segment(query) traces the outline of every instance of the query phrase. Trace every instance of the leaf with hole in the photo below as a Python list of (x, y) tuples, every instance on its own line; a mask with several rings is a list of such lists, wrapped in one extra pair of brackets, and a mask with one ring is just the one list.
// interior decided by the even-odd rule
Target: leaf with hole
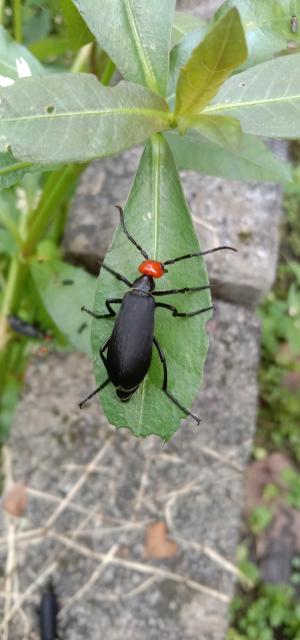
[(248, 133), (267, 137), (297, 139), (300, 135), (300, 53), (264, 62), (227, 80), (209, 106), (205, 108), (204, 114), (227, 115), (239, 119), (243, 130)]
[[(194, 251), (199, 251), (199, 246), (174, 162), (168, 146), (160, 135), (148, 142), (140, 163), (125, 209), (125, 220), (129, 231), (143, 247), (151, 259), (166, 260)], [(210, 311), (191, 318), (173, 317), (169, 310), (161, 308), (155, 311), (155, 334), (165, 353), (169, 379), (168, 386), (171, 393), (185, 406), (189, 409), (200, 385), (208, 343), (205, 326), (211, 315)], [(153, 346), (151, 367), (146, 378), (127, 403), (120, 402), (111, 383), (101, 393), (101, 403), (109, 421), (118, 427), (128, 427), (134, 435), (144, 437), (151, 434), (155, 434), (166, 440), (172, 436), (185, 416), (162, 391), (163, 370), (155, 348)], [(203, 286), (209, 284), (203, 258), (198, 257), (169, 266), (164, 278), (156, 282), (156, 289), (164, 289)], [(111, 247), (105, 258), (105, 263), (128, 278), (132, 283), (139, 275), (138, 266), (144, 259), (118, 227)], [(108, 377), (99, 355), (99, 348), (112, 333), (114, 318), (93, 320), (92, 327), (92, 343), (97, 386)], [(110, 297), (123, 297), (128, 290), (124, 284), (102, 269), (97, 286), (94, 309), (98, 313), (106, 313), (105, 300)], [(207, 289), (201, 292), (172, 295), (158, 299), (176, 306), (182, 313), (211, 306), (211, 298)]]
[(36, 262), (32, 262), (30, 269), (36, 287), (47, 312), (59, 330), (71, 343), (75, 348), (91, 356), (90, 339), (90, 332), (91, 320), (88, 316), (81, 314), (81, 306), (88, 305), (95, 292), (96, 283), (96, 279), (82, 269), (57, 260), (52, 261)]
[(116, 0), (73, 0), (76, 6), (100, 45), (114, 62), (124, 78), (149, 87), (153, 91), (165, 96), (168, 75), (170, 40), (175, 7), (175, 0)]
[(193, 52), (186, 64), (181, 70), (176, 89), (176, 99), (175, 114), (180, 115), (191, 115), (200, 113), (216, 94), (221, 85), (232, 72), (236, 68), (247, 58), (247, 49), (244, 34), (237, 9), (232, 9), (221, 19), (215, 24), (198, 47)]
[(18, 159), (35, 163), (52, 164), (62, 162), (83, 162), (99, 157), (110, 156), (140, 143), (151, 135), (168, 127), (169, 115), (168, 106), (164, 100), (144, 87), (132, 83), (121, 82), (114, 88), (102, 86), (93, 75), (65, 73), (39, 78), (24, 78), (11, 86), (0, 90), (1, 107), (0, 128), (0, 150), (5, 151), (9, 145), (14, 156)]
[(300, 15), (300, 0), (255, 0), (226, 0), (221, 6), (215, 15), (215, 19), (221, 18), (231, 7), (237, 7), (245, 33), (248, 50), (248, 58), (245, 66), (252, 66), (269, 59), (281, 53), (286, 50), (293, 51), (293, 45), (297, 47), (300, 43), (300, 30), (298, 26), (294, 32), (292, 26), (292, 16), (295, 15), (299, 23)]

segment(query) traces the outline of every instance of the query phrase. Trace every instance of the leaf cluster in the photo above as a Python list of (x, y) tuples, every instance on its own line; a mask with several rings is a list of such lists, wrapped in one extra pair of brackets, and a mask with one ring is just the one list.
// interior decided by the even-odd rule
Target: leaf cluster
[[(117, 0), (91, 3), (84, 0), (62, 0), (62, 11), (70, 32), (80, 45), (94, 39), (114, 63), (122, 75), (125, 83), (113, 89), (98, 87), (92, 77), (62, 73), (58, 76), (20, 79), (14, 86), (0, 91), (2, 106), (0, 131), (3, 153), (9, 148), (18, 161), (48, 164), (63, 162), (79, 162), (114, 154), (145, 140), (155, 132), (172, 130), (168, 137), (178, 166), (236, 179), (288, 181), (290, 173), (256, 136), (296, 138), (299, 134), (297, 89), (299, 84), (296, 73), (298, 53), (269, 60), (271, 54), (258, 54), (268, 43), (268, 35), (272, 29), (279, 39), (272, 55), (280, 53), (282, 48), (281, 36), (287, 38), (290, 9), (288, 2), (280, 2), (280, 20), (271, 19), (267, 29), (261, 29), (261, 24), (267, 16), (271, 17), (273, 1), (267, 1), (268, 11), (241, 0), (233, 7), (231, 2), (225, 2), (209, 24), (194, 30), (195, 23), (179, 13), (174, 15), (174, 1), (137, 4), (131, 0), (124, 2)], [(80, 127), (85, 128), (85, 138), (80, 137)], [(249, 22), (255, 35), (247, 33)], [(106, 130), (114, 135), (101, 138)], [(243, 71), (247, 59), (248, 69)]]

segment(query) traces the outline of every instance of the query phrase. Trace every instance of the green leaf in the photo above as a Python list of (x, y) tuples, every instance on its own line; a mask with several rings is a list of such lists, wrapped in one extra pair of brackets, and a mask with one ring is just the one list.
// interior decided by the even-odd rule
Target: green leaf
[(291, 22), (291, 18), (294, 13), (300, 22), (300, 0), (262, 0), (226, 0), (222, 5), (215, 15), (216, 20), (222, 17), (230, 8), (235, 7), (238, 9), (245, 33), (248, 50), (248, 55), (247, 66), (252, 66), (271, 58), (286, 49), (291, 41), (300, 43), (300, 30), (299, 25), (296, 32), (292, 32)]
[(32, 42), (48, 36), (52, 28), (51, 12), (44, 7), (40, 10), (35, 13), (29, 17), (23, 18), (23, 38), (27, 45)]
[(29, 49), (33, 55), (37, 58), (42, 61), (48, 60), (48, 58), (56, 58), (66, 53), (70, 48), (69, 38), (57, 35), (53, 35), (43, 39), (36, 41), (30, 45)]
[[(125, 209), (125, 219), (129, 230), (153, 259), (167, 260), (199, 249), (198, 243), (176, 169), (168, 146), (159, 135), (146, 145)], [(155, 319), (155, 335), (161, 344), (165, 354), (168, 370), (170, 392), (186, 407), (190, 408), (201, 381), (208, 343), (204, 325), (212, 314), (207, 312), (191, 318), (175, 318), (167, 309), (157, 309)], [(154, 346), (150, 372), (128, 403), (121, 403), (111, 383), (101, 393), (101, 403), (109, 421), (119, 427), (128, 427), (134, 435), (144, 437), (153, 433), (167, 440), (174, 434), (184, 415), (162, 391), (162, 366)], [(164, 289), (206, 285), (208, 281), (204, 261), (198, 257), (191, 260), (183, 261), (170, 266), (162, 282), (158, 281), (156, 289)], [(123, 274), (132, 281), (138, 277), (138, 266), (143, 259), (119, 227), (105, 260), (106, 264)], [(107, 374), (99, 356), (99, 348), (112, 332), (114, 319), (94, 320), (92, 324), (92, 339), (97, 385), (106, 380)], [(122, 297), (128, 290), (124, 284), (102, 269), (100, 273), (95, 300), (95, 311), (101, 314), (105, 309), (105, 300), (109, 297)], [(206, 290), (199, 293), (171, 295), (161, 299), (174, 305), (183, 312), (209, 307), (211, 303), (210, 295)]]
[(180, 42), (185, 35), (195, 30), (203, 25), (203, 21), (199, 17), (195, 16), (178, 11), (176, 10), (173, 24), (171, 38), (171, 49)]
[(212, 23), (205, 23), (199, 28), (188, 34), (174, 47), (170, 53), (170, 64), (168, 86), (168, 90), (167, 92), (169, 105), (175, 103), (176, 87), (181, 70), (185, 66), (192, 54), (193, 50), (199, 46), (209, 32)]
[(5, 152), (9, 146), (14, 156), (20, 160), (36, 163), (50, 164), (62, 162), (83, 162), (94, 158), (112, 155), (140, 143), (151, 135), (168, 127), (168, 107), (165, 101), (145, 88), (132, 83), (122, 82), (112, 88), (101, 85), (94, 76), (87, 74), (61, 74), (38, 78), (25, 78), (0, 91), (1, 106), (0, 133), (1, 150)]
[(238, 151), (240, 149), (242, 133), (241, 127), (239, 121), (233, 118), (227, 117), (217, 117), (202, 115), (197, 116), (185, 116), (177, 118), (178, 128), (181, 133), (185, 133), (187, 129), (196, 129), (203, 137), (216, 144), (222, 147), (231, 149)]
[(175, 111), (176, 115), (198, 114), (211, 100), (216, 94), (221, 85), (234, 69), (240, 65), (247, 57), (247, 49), (238, 11), (234, 8), (227, 13), (224, 18), (217, 22), (201, 43), (193, 52), (190, 58), (180, 73), (176, 91), (176, 106)]
[[(45, 73), (45, 70), (30, 52), (25, 47), (14, 41), (6, 30), (0, 25), (0, 74), (14, 80), (18, 80), (18, 76), (17, 72), (16, 63), (17, 58), (23, 58), (29, 65), (32, 75), (41, 75)], [(10, 150), (4, 153), (0, 153), (0, 189), (7, 188), (11, 186), (20, 180), (28, 170), (38, 170), (38, 167), (32, 168), (31, 163), (17, 161), (13, 156)]]
[(84, 45), (94, 40), (94, 37), (88, 28), (82, 17), (72, 1), (73, 0), (60, 0), (62, 11), (65, 21), (69, 38), (69, 42), (72, 49), (76, 51)]
[(45, 73), (45, 70), (39, 62), (24, 46), (14, 41), (6, 30), (0, 25), (0, 74), (15, 80), (19, 78), (18, 77), (16, 66), (16, 59), (22, 57), (28, 64), (32, 75), (41, 75)]
[(99, 43), (113, 61), (125, 79), (130, 80), (149, 87), (153, 91), (165, 96), (168, 75), (170, 40), (175, 7), (175, 0), (119, 0), (73, 0), (76, 6)]
[(262, 504), (254, 508), (252, 512), (249, 517), (249, 525), (252, 533), (256, 535), (260, 533), (269, 526), (272, 521), (273, 517), (273, 513), (269, 508)]
[(227, 179), (254, 182), (287, 182), (292, 179), (289, 167), (285, 165), (276, 157), (271, 152), (259, 139), (243, 133), (238, 151), (227, 148), (221, 148), (218, 144), (209, 141), (200, 135), (197, 131), (191, 130), (184, 136), (180, 136), (175, 132), (166, 133), (166, 137), (172, 149), (178, 169), (199, 171), (204, 174), (223, 177)]
[(229, 79), (221, 89), (211, 105), (205, 108), (205, 114), (228, 115), (239, 119), (242, 127), (246, 132), (267, 137), (297, 139), (300, 135), (300, 53), (294, 55), (275, 59), (258, 65)]
[(51, 261), (39, 262), (33, 262), (30, 267), (32, 276), (36, 287), (44, 305), (49, 315), (61, 333), (72, 343), (74, 347), (90, 356), (91, 355), (90, 338), (90, 332), (91, 320), (88, 316), (81, 313), (81, 306), (88, 305), (95, 292), (96, 283), (96, 279), (82, 269), (57, 260)]
[(300, 26), (294, 34), (291, 28), (291, 14), (296, 14), (300, 25), (300, 0), (293, 0), (292, 5), (290, 0), (244, 0), (226, 0), (218, 10), (210, 23), (186, 35), (174, 48), (171, 52), (170, 61), (170, 74), (168, 95), (173, 97), (180, 69), (185, 64), (195, 48), (202, 42), (211, 25), (227, 14), (228, 10), (234, 7), (238, 9), (245, 35), (248, 52), (247, 61), (239, 67), (237, 71), (243, 70), (271, 58), (275, 55), (289, 54), (293, 55), (299, 50), (300, 38)]
[(16, 254), (18, 250), (18, 246), (12, 235), (4, 228), (3, 229), (1, 224), (0, 229), (0, 256), (2, 257), (3, 255), (12, 256), (16, 255)]
[[(7, 188), (11, 186), (20, 180), (32, 167), (31, 163), (27, 162), (21, 162), (16, 160), (13, 156), (9, 150), (8, 152), (0, 154), (0, 189)], [(39, 167), (35, 167), (35, 171), (39, 169)]]

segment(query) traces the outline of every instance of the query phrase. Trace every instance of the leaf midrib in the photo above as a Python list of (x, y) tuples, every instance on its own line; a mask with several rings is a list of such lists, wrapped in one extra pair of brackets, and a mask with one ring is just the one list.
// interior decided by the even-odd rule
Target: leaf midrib
[[(158, 254), (159, 228), (159, 188), (160, 166), (160, 140), (158, 136), (152, 138), (152, 146), (153, 168), (153, 180), (154, 184), (153, 195), (154, 228), (154, 247), (153, 258), (157, 260)], [(144, 409), (145, 387), (148, 373), (142, 383), (141, 396), (138, 430), (140, 432), (143, 417)]]
[(148, 87), (156, 92), (159, 92), (159, 90), (154, 72), (153, 71), (150, 61), (147, 56), (143, 45), (141, 39), (138, 29), (134, 14), (131, 7), (130, 0), (124, 0), (124, 6), (127, 17), (131, 30), (133, 38), (138, 54), (143, 70), (145, 78), (147, 82)]
[(143, 115), (151, 117), (153, 116), (160, 117), (168, 122), (169, 116), (169, 111), (164, 111), (156, 109), (142, 109), (130, 108), (122, 109), (113, 109), (99, 110), (76, 112), (68, 112), (45, 114), (39, 114), (27, 116), (7, 117), (9, 118), (4, 117), (0, 118), (0, 126), (2, 122), (4, 123), (15, 122), (47, 119), (45, 120), (64, 118), (95, 116), (120, 115)]
[[(214, 67), (211, 69), (209, 71), (208, 77), (209, 79), (205, 86), (205, 87), (201, 93), (196, 95), (189, 103), (183, 110), (178, 110), (178, 115), (183, 115), (186, 111), (190, 112), (190, 107), (191, 109), (195, 103), (203, 102), (204, 97), (207, 93), (215, 75), (220, 61), (223, 55), (225, 49), (228, 43), (230, 31), (231, 31), (232, 25), (234, 18), (233, 14), (227, 27), (226, 34), (223, 40), (219, 53), (215, 61)], [(205, 40), (205, 39), (200, 43), (200, 48)]]
[(11, 164), (4, 167), (0, 167), (0, 176), (17, 171), (27, 168), (32, 166), (32, 163), (27, 161), (23, 161), (25, 162), (16, 162), (15, 164)]
[(293, 100), (297, 100), (300, 99), (300, 94), (293, 96), (286, 96), (274, 98), (269, 98), (249, 101), (245, 102), (245, 101), (233, 103), (228, 103), (212, 104), (206, 107), (201, 113), (208, 113), (222, 110), (226, 110), (235, 108), (260, 105), (279, 102), (289, 102)]

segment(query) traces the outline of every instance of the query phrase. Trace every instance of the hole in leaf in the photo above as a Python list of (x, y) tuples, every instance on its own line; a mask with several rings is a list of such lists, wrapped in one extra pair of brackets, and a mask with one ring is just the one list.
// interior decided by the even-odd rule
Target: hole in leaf
[(54, 106), (52, 105), (46, 107), (46, 111), (49, 115), (50, 114), (54, 112)]
[(246, 85), (247, 87), (246, 82), (243, 82), (239, 84), (239, 87), (246, 87)]

